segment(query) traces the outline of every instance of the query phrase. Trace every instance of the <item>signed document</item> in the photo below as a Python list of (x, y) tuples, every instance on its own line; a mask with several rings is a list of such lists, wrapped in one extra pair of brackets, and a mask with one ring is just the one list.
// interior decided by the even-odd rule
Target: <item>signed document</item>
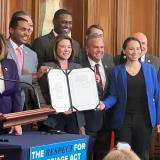
[(48, 74), (49, 90), (50, 90), (51, 104), (57, 112), (63, 112), (69, 110), (70, 108), (74, 111), (78, 110), (79, 111), (89, 110), (94, 109), (98, 106), (99, 102), (97, 87), (95, 79), (95, 75), (93, 71), (89, 68), (80, 68), (82, 69), (65, 70), (55, 69), (51, 69)]

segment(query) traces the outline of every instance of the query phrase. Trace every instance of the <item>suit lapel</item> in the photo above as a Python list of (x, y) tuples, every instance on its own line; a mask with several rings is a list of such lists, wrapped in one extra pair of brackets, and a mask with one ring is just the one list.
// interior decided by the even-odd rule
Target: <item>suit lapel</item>
[(20, 76), (20, 70), (17, 57), (12, 45), (9, 40), (7, 41), (8, 47), (8, 53), (7, 58), (12, 59), (15, 61), (18, 69), (19, 74)]
[(145, 56), (145, 63), (149, 63), (152, 64), (152, 60), (150, 56), (147, 54)]

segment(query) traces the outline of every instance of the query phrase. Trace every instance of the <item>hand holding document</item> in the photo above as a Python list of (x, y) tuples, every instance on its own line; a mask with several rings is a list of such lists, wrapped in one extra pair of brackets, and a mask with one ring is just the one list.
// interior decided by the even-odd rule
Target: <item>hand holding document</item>
[(89, 68), (80, 68), (82, 69), (65, 70), (55, 69), (51, 69), (48, 74), (49, 90), (50, 90), (51, 104), (57, 112), (63, 112), (68, 111), (70, 107), (73, 111), (77, 110), (79, 111), (95, 109), (99, 104), (99, 100), (95, 76), (94, 72)]

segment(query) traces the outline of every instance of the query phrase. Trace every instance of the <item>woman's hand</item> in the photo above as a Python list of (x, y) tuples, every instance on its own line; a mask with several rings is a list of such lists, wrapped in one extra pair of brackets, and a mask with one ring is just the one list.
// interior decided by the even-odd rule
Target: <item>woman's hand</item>
[(41, 66), (38, 70), (37, 74), (38, 78), (41, 78), (46, 72), (47, 74), (47, 71), (51, 68), (48, 66)]
[(97, 110), (101, 111), (105, 109), (105, 105), (101, 100), (99, 104), (99, 105), (97, 109)]
[(72, 111), (70, 107), (69, 110), (64, 112), (62, 112), (66, 115), (72, 114)]
[(14, 133), (15, 131), (15, 135), (22, 135), (22, 129), (21, 125), (19, 125), (11, 127), (11, 129), (9, 133), (10, 134)]

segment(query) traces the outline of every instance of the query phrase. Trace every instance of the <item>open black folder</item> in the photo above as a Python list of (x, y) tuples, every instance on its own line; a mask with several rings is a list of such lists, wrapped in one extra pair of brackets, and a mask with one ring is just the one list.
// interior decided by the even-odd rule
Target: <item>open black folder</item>
[(89, 110), (97, 108), (99, 104), (99, 100), (96, 82), (95, 77), (95, 73), (89, 68), (79, 68), (81, 69), (65, 70), (55, 69), (51, 69), (48, 73), (48, 78), (49, 88), (50, 92), (51, 104), (56, 111), (59, 112), (63, 112), (69, 110), (71, 107), (72, 111), (78, 111)]

